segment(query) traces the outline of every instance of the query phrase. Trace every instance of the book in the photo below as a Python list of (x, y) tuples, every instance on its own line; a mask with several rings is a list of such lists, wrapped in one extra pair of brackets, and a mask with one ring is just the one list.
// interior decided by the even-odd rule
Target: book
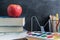
[(23, 27), (25, 24), (25, 18), (24, 17), (22, 18), (0, 18), (0, 32), (19, 32), (23, 31)]
[(0, 27), (0, 32), (5, 32), (3, 33), (8, 32), (22, 32), (23, 31), (23, 27)]

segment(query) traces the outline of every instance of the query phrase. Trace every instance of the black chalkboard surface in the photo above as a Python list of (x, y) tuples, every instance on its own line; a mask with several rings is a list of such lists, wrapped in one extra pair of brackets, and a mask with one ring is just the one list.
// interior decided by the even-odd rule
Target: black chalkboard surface
[[(37, 16), (38, 19), (40, 24), (43, 26), (47, 21), (49, 18), (48, 16), (51, 14), (56, 14), (57, 12), (60, 13), (60, 0), (0, 0), (0, 16), (4, 17), (2, 16), (8, 16), (7, 13), (7, 8), (9, 4), (18, 4), (22, 6), (23, 10), (23, 12), (21, 16), (19, 17), (25, 17), (26, 19), (26, 23), (24, 28), (29, 31), (30, 31), (31, 26), (30, 22), (31, 24), (31, 20), (30, 20), (32, 16)], [(35, 29), (40, 30), (39, 26), (38, 26), (36, 22), (34, 25), (34, 30), (37, 30)], [(45, 29), (46, 31), (50, 31), (48, 29), (48, 26), (46, 26)]]

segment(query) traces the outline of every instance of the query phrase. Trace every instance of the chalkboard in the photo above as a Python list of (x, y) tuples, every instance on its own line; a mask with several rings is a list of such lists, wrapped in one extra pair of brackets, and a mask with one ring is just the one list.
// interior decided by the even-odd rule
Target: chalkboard
[[(30, 20), (32, 16), (36, 16), (38, 18), (39, 22), (42, 26), (46, 23), (49, 18), (48, 16), (51, 14), (54, 15), (58, 12), (60, 15), (60, 0), (0, 0), (0, 16), (8, 16), (7, 13), (7, 9), (8, 5), (13, 3), (14, 4), (18, 4), (22, 6), (23, 8), (23, 12), (21, 16), (19, 17), (25, 17), (26, 19), (26, 23), (24, 28), (29, 31), (30, 31), (31, 26), (30, 22), (31, 24), (31, 20)], [(34, 31), (35, 29), (40, 30), (39, 26), (37, 24), (36, 22), (34, 25)], [(48, 29), (48, 26), (46, 26), (45, 29), (46, 31), (50, 31)]]

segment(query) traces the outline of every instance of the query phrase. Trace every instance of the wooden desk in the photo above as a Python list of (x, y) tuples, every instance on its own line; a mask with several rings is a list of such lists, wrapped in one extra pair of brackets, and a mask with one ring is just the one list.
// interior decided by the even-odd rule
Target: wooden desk
[(41, 40), (43, 39), (35, 38), (29, 37), (26, 39), (31, 40)]

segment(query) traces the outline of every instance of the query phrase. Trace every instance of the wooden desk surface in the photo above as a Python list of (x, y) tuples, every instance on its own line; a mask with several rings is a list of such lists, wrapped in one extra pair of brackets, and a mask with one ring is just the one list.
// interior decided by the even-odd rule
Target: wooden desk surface
[(29, 37), (26, 39), (31, 40), (41, 40), (43, 39), (35, 38)]

